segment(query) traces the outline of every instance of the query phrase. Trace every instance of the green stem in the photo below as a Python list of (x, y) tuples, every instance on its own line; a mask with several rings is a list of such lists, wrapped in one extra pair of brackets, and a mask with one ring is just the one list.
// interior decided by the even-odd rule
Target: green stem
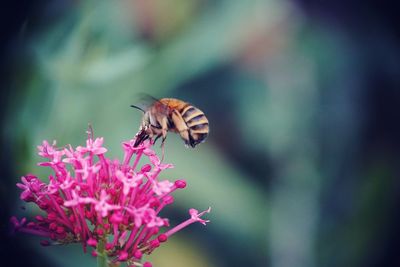
[(104, 239), (100, 239), (98, 242), (97, 247), (97, 267), (108, 267), (107, 260), (107, 256), (105, 250), (105, 241)]

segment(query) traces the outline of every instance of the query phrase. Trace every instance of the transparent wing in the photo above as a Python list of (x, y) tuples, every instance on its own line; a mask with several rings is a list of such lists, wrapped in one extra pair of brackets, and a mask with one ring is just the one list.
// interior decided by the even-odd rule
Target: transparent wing
[(148, 94), (144, 93), (139, 93), (136, 98), (137, 100), (135, 104), (130, 106), (132, 107), (140, 110), (144, 112), (148, 110), (153, 107), (157, 113), (159, 113), (167, 115), (168, 113), (168, 105), (163, 103), (158, 99)]

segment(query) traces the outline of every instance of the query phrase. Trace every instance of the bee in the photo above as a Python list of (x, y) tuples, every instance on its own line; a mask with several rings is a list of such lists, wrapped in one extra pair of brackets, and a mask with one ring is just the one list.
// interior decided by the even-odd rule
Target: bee
[(157, 100), (153, 99), (146, 109), (133, 105), (130, 106), (140, 110), (144, 113), (139, 131), (136, 135), (135, 147), (137, 146), (147, 139), (155, 137), (154, 143), (158, 138), (162, 137), (162, 144), (164, 144), (168, 131), (171, 132), (178, 133), (185, 143), (186, 146), (193, 148), (200, 143), (204, 142), (208, 135), (209, 131), (209, 123), (207, 118), (201, 110), (186, 102), (175, 98), (164, 98)]

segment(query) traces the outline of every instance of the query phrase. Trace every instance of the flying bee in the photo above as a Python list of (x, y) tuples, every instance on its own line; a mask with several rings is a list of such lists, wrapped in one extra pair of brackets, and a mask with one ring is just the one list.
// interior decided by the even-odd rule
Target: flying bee
[(164, 144), (168, 131), (178, 133), (184, 141), (186, 146), (190, 146), (193, 148), (198, 144), (204, 142), (209, 132), (209, 123), (207, 118), (201, 110), (186, 102), (175, 98), (164, 98), (152, 101), (145, 110), (132, 104), (132, 107), (142, 110), (144, 113), (141, 125), (137, 134), (136, 135), (135, 147), (137, 146), (147, 139), (155, 137), (155, 141), (162, 136), (162, 144)]

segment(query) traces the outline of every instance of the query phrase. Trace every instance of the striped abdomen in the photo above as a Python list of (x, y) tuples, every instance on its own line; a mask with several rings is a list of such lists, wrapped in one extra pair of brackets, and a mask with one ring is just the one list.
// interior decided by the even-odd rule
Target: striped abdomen
[(185, 143), (194, 147), (198, 144), (204, 141), (208, 135), (209, 131), (209, 123), (207, 118), (203, 112), (197, 108), (189, 104), (181, 110), (181, 115), (186, 124), (188, 128), (189, 138)]

